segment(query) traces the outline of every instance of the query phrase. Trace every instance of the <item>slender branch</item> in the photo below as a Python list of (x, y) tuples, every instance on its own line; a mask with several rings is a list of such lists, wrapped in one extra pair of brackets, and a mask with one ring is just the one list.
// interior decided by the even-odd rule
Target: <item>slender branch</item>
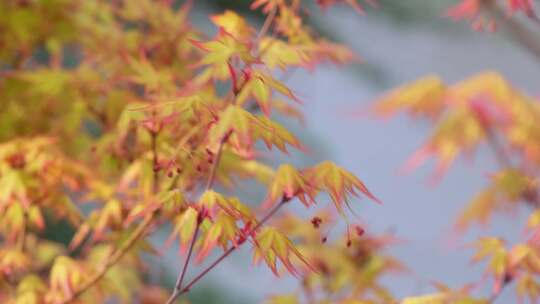
[[(182, 294), (188, 291), (191, 287), (195, 283), (204, 276), (230, 254), (234, 251), (236, 247), (232, 247), (228, 250), (208, 267), (192, 280), (186, 287), (182, 288), (182, 284), (190, 262), (195, 242), (196, 242), (202, 220), (198, 220), (195, 230), (183, 268), (176, 281), (175, 287), (166, 304), (171, 304)], [(215, 180), (219, 162), (220, 162), (224, 145), (232, 133), (233, 132), (228, 132), (221, 140), (218, 147), (217, 153), (213, 162), (205, 188), (207, 191), (212, 187)], [(275, 7), (269, 14), (257, 36), (256, 40), (257, 44), (263, 36), (268, 32), (278, 10)], [(230, 70), (233, 83), (232, 95), (229, 95), (234, 98), (232, 101), (233, 105), (236, 101), (236, 97), (246, 83), (246, 80), (240, 85), (238, 85), (238, 81), (233, 71), (233, 67), (229, 65)], [(252, 229), (252, 232), (256, 230), (276, 212), (283, 204), (283, 200), (276, 208), (265, 217), (264, 217), (262, 221)]]
[(178, 277), (175, 284), (175, 288), (173, 292), (167, 301), (166, 304), (171, 304), (175, 300), (177, 296), (176, 295), (181, 288), (185, 275), (187, 272), (188, 267), (195, 243), (196, 240), (200, 229), (200, 225), (198, 222), (197, 225), (191, 241), (187, 257), (184, 264), (181, 274)]
[[(156, 193), (158, 192), (159, 184), (159, 162), (157, 152), (157, 132), (153, 131), (150, 131), (151, 141), (152, 160), (153, 166), (153, 192)], [(154, 120), (155, 118), (155, 112), (153, 112)]]
[(259, 42), (266, 34), (270, 28), (270, 27), (273, 22), (277, 12), (277, 6), (274, 6), (267, 16), (257, 36), (256, 41)]
[(71, 296), (63, 300), (60, 304), (65, 304), (69, 303), (74, 300), (85, 292), (99, 281), (107, 272), (110, 268), (114, 265), (133, 247), (153, 221), (156, 212), (147, 215), (143, 220), (136, 228), (127, 240), (117, 249), (113, 253), (107, 257), (105, 261), (96, 273), (95, 273), (72, 293)]
[(28, 228), (27, 227), (28, 215), (26, 210), (24, 210), (23, 213), (23, 223), (21, 232), (18, 239), (17, 240), (17, 249), (22, 252), (24, 252), (25, 248), (26, 239), (27, 233)]
[[(93, 286), (102, 278), (103, 278), (110, 268), (116, 264), (136, 243), (141, 238), (152, 223), (154, 219), (159, 212), (159, 209), (147, 214), (128, 238), (123, 242), (121, 246), (115, 249), (105, 260), (96, 273), (95, 273), (86, 281), (81, 285), (67, 298), (63, 300), (60, 304), (67, 304), (74, 300)], [(151, 148), (154, 166), (158, 165), (157, 148), (157, 132), (151, 130)], [(156, 194), (158, 190), (158, 177), (157, 170), (154, 170), (153, 181), (153, 193)]]
[[(175, 300), (181, 295), (188, 292), (192, 287), (195, 284), (201, 279), (209, 272), (213, 269), (218, 265), (227, 257), (243, 244), (243, 242), (231, 247), (226, 251), (206, 268), (202, 271), (189, 282), (186, 286), (179, 290), (175, 290), (175, 291), (171, 297), (167, 302), (167, 304), (171, 304)], [(247, 236), (251, 235), (259, 229), (265, 223), (278, 212), (280, 208), (290, 201), (290, 199), (284, 197), (281, 201), (252, 228), (245, 233)]]
[[(202, 220), (198, 218), (194, 234), (191, 240), (189, 250), (183, 267), (177, 278), (173, 292), (169, 298), (166, 303), (168, 304), (173, 303), (175, 299), (179, 296), (184, 278), (187, 271), (192, 254), (194, 246), (196, 242)], [(209, 190), (213, 185), (215, 181), (216, 174), (219, 163), (221, 159), (223, 148), (225, 144), (230, 136), (231, 132), (228, 132), (221, 140), (219, 144), (217, 153), (211, 167), (209, 175), (205, 188), (205, 190)]]

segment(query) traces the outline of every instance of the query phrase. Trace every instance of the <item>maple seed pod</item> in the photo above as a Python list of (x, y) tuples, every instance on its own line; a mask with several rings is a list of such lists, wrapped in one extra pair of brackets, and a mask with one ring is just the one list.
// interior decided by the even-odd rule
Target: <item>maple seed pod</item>
[(6, 160), (13, 169), (23, 169), (26, 163), (25, 157), (23, 154), (17, 153), (6, 158)]
[(503, 283), (506, 284), (510, 283), (513, 279), (514, 278), (512, 274), (513, 273), (507, 272), (504, 275), (503, 279)]
[(347, 247), (350, 247), (352, 244), (351, 240), (348, 240), (346, 244)]
[(155, 163), (153, 167), (153, 172), (156, 173), (160, 170), (160, 165), (157, 163)]
[(173, 177), (173, 172), (171, 171), (169, 171), (167, 175), (170, 179), (171, 178)]
[(199, 173), (200, 172), (202, 171), (202, 167), (199, 165), (197, 165), (196, 169)]
[(176, 168), (176, 170), (177, 174), (181, 174), (182, 173), (182, 169), (180, 168)]
[(365, 231), (362, 227), (358, 226), (356, 226), (355, 228), (356, 234), (359, 236), (357, 237), (361, 237), (365, 232)]
[(325, 235), (321, 240), (321, 241), (323, 244), (327, 242), (327, 238)]
[(322, 219), (321, 218), (316, 216), (311, 219), (311, 222), (314, 228), (317, 229), (319, 228), (321, 223), (322, 223)]

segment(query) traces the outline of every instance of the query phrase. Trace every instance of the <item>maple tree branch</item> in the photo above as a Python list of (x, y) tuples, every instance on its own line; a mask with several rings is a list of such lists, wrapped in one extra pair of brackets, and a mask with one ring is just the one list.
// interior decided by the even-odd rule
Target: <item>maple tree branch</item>
[[(209, 272), (213, 269), (218, 265), (227, 257), (242, 245), (244, 243), (240, 243), (236, 245), (231, 247), (227, 250), (219, 257), (195, 277), (184, 287), (176, 291), (167, 302), (167, 304), (171, 304), (181, 295), (188, 292), (193, 286)], [(263, 225), (278, 212), (280, 208), (290, 201), (290, 198), (284, 197), (278, 205), (277, 205), (268, 213), (252, 228), (245, 233), (247, 236), (251, 235)]]
[[(232, 247), (228, 250), (213, 263), (190, 282), (186, 287), (182, 288), (182, 284), (189, 265), (189, 264), (200, 227), (201, 221), (198, 220), (193, 236), (191, 240), (189, 250), (182, 270), (177, 278), (173, 292), (165, 304), (171, 304), (182, 294), (188, 291), (196, 282), (217, 265), (231, 253), (236, 249)], [(204, 190), (209, 190), (212, 186), (215, 180), (216, 174), (223, 150), (225, 144), (232, 133), (230, 130), (220, 141), (217, 152)], [(278, 10), (274, 7), (270, 12), (256, 38), (256, 44), (268, 32)], [(245, 85), (247, 81), (244, 81), (239, 87), (238, 81), (230, 64), (229, 67), (233, 83), (232, 97), (234, 97), (232, 103), (234, 104), (239, 93)], [(254, 227), (253, 232), (257, 229), (281, 207), (283, 200), (277, 207), (264, 218), (259, 224)]]
[[(188, 253), (183, 267), (177, 278), (173, 292), (169, 298), (166, 303), (168, 304), (172, 303), (179, 295), (182, 288), (183, 281), (189, 265), (193, 251), (194, 246), (196, 242), (202, 220), (198, 218), (194, 233), (190, 243)], [(216, 174), (219, 163), (221, 159), (223, 148), (229, 137), (232, 132), (228, 132), (221, 140), (219, 144), (217, 153), (211, 167), (209, 175), (205, 188), (205, 190), (209, 190), (213, 185), (215, 181)]]
[(25, 248), (26, 238), (28, 230), (27, 227), (28, 215), (26, 210), (24, 210), (23, 213), (23, 223), (21, 232), (18, 239), (17, 238), (17, 243), (16, 245), (18, 250), (22, 252), (24, 252)]
[(200, 225), (201, 224), (197, 223), (192, 239), (186, 259), (182, 270), (176, 281), (175, 286), (173, 292), (167, 301), (166, 304), (171, 304), (177, 297), (178, 292), (181, 290), (181, 286), (182, 286), (185, 275), (187, 272), (188, 267), (195, 243), (196, 240), (200, 229)]
[(110, 255), (107, 257), (105, 261), (96, 273), (95, 273), (86, 281), (75, 290), (71, 295), (71, 296), (63, 300), (60, 304), (65, 304), (69, 303), (74, 300), (93, 286), (107, 273), (110, 268), (114, 265), (130, 250), (143, 235), (147, 228), (149, 227), (157, 213), (155, 210), (153, 213), (147, 215), (139, 225), (135, 229), (128, 239), (118, 248)]
[(256, 44), (266, 35), (266, 34), (270, 28), (270, 27), (273, 22), (277, 12), (277, 6), (274, 6), (269, 13), (266, 18), (258, 34), (257, 33)]
[(158, 192), (159, 182), (159, 162), (157, 152), (157, 132), (153, 131), (150, 131), (151, 141), (152, 160), (153, 166), (153, 192), (156, 193)]
[[(145, 232), (152, 223), (154, 219), (159, 212), (159, 209), (145, 216), (145, 217), (134, 230), (132, 234), (123, 242), (121, 246), (115, 249), (105, 260), (96, 273), (95, 273), (72, 293), (69, 297), (59, 303), (61, 304), (67, 304), (74, 300), (93, 286), (102, 278), (103, 278), (110, 268), (116, 264), (136, 243), (143, 236)], [(151, 139), (151, 146), (153, 162), (154, 167), (158, 165), (157, 146), (157, 132), (150, 131)], [(154, 169), (153, 180), (153, 193), (156, 194), (158, 190), (158, 171)]]
[(223, 148), (224, 146), (231, 134), (231, 132), (228, 132), (222, 139), (219, 144), (217, 152), (213, 161), (212, 165), (207, 182), (204, 190), (208, 190), (212, 187), (215, 180), (216, 175), (219, 163), (221, 159)]

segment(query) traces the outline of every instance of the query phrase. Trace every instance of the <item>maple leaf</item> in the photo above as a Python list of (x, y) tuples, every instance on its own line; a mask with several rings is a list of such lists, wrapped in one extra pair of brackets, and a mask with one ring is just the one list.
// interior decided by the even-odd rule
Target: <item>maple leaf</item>
[(221, 183), (227, 187), (232, 186), (234, 183), (231, 176), (233, 173), (242, 178), (254, 178), (259, 182), (266, 185), (269, 184), (275, 171), (269, 166), (256, 160), (252, 159), (250, 155), (246, 157), (240, 155), (229, 149), (223, 149), (219, 169), (216, 176), (221, 182)]
[(484, 125), (477, 119), (477, 115), (466, 107), (461, 107), (447, 114), (439, 123), (427, 143), (421, 148), (409, 159), (405, 165), (405, 171), (410, 171), (414, 169), (424, 162), (428, 157), (433, 156), (439, 159), (433, 176), (435, 181), (441, 178), (451, 164), (462, 150), (471, 151), (486, 137)]
[(256, 263), (262, 260), (264, 260), (267, 265), (272, 271), (274, 274), (278, 275), (276, 262), (279, 260), (291, 274), (296, 275), (297, 271), (292, 262), (290, 257), (295, 257), (304, 265), (311, 269), (311, 266), (291, 241), (284, 235), (272, 227), (265, 227), (259, 232), (258, 232), (255, 238), (254, 255), (254, 260)]
[(80, 263), (66, 256), (60, 256), (55, 259), (50, 272), (49, 281), (49, 290), (47, 294), (48, 300), (53, 303), (63, 299), (71, 297), (75, 289), (83, 282), (84, 274), (83, 269)]
[(137, 84), (145, 86), (149, 91), (154, 92), (159, 89), (167, 88), (169, 90), (173, 90), (173, 77), (171, 73), (166, 69), (161, 69), (157, 70), (147, 58), (143, 57), (138, 60), (134, 58), (130, 57), (127, 59), (129, 68), (133, 71), (133, 76), (130, 77), (130, 80)]
[(232, 217), (238, 220), (243, 220), (244, 222), (248, 222), (252, 221), (255, 217), (250, 208), (241, 202), (236, 197), (232, 197), (226, 198), (219, 193), (212, 190), (207, 190), (200, 196), (199, 202), (207, 211), (213, 212), (218, 208), (222, 210), (227, 214)]
[[(359, 4), (357, 0), (316, 0), (317, 4), (324, 10), (328, 9), (329, 7), (338, 3), (342, 2), (347, 4), (355, 10), (358, 14), (363, 15), (365, 14), (365, 11), (362, 5)], [(366, 0), (365, 2), (372, 6), (376, 6), (376, 1), (374, 0)]]
[[(463, 20), (463, 19), (472, 21), (472, 27), (476, 30), (483, 31), (486, 26), (489, 31), (493, 32), (496, 28), (496, 23), (494, 19), (488, 16), (483, 16), (482, 11), (483, 7), (488, 6), (486, 1), (480, 0), (462, 0), (461, 2), (451, 7), (447, 10), (446, 15), (456, 21)], [(533, 0), (506, 0), (507, 8), (510, 15), (516, 12), (521, 11), (530, 18), (537, 19), (536, 15), (533, 8)]]
[(212, 224), (205, 220), (202, 225), (204, 232), (200, 242), (200, 247), (197, 258), (200, 263), (211, 251), (216, 245), (220, 245), (225, 250), (228, 246), (230, 242), (235, 242), (238, 229), (234, 218), (224, 212), (219, 212)]
[(445, 86), (441, 80), (436, 76), (427, 76), (412, 83), (393, 90), (385, 96), (378, 100), (373, 108), (373, 110), (376, 114), (385, 117), (393, 116), (397, 111), (402, 110), (410, 113), (412, 117), (419, 116), (435, 119), (442, 113), (445, 107), (443, 97), (445, 93)]
[(121, 202), (115, 199), (112, 199), (106, 203), (104, 207), (99, 211), (99, 215), (97, 218), (94, 229), (94, 238), (100, 239), (104, 231), (109, 227), (118, 227), (122, 224), (123, 220), (122, 206)]
[(476, 252), (472, 259), (473, 261), (477, 262), (484, 259), (489, 259), (489, 271), (493, 274), (498, 278), (505, 274), (508, 268), (508, 253), (505, 247), (505, 242), (499, 238), (491, 237), (483, 237), (474, 243), (474, 247), (476, 248)]
[(206, 55), (194, 66), (208, 66), (197, 78), (197, 80), (203, 82), (209, 79), (216, 80), (228, 80), (231, 76), (230, 66), (232, 58), (238, 58), (248, 64), (255, 62), (257, 61), (251, 54), (251, 47), (248, 45), (239, 41), (233, 36), (223, 30), (220, 30), (216, 38), (213, 40), (206, 42), (192, 41), (193, 44), (206, 53)]
[(278, 67), (283, 70), (290, 66), (303, 66), (308, 62), (309, 58), (306, 47), (302, 45), (294, 45), (278, 39), (270, 37), (265, 37), (259, 41), (259, 47), (261, 60), (265, 65), (271, 69)]
[(265, 303), (268, 304), (299, 304), (300, 302), (297, 296), (293, 294), (291, 295), (279, 295), (270, 297)]
[(339, 167), (334, 163), (329, 161), (325, 161), (313, 167), (303, 170), (303, 172), (310, 184), (313, 185), (319, 189), (327, 192), (331, 198), (338, 211), (342, 212), (342, 207), (343, 203), (348, 204), (348, 195), (358, 196), (357, 190), (362, 193), (372, 200), (378, 203), (382, 202), (375, 197), (359, 179), (351, 173)]
[(463, 19), (471, 19), (475, 17), (479, 14), (481, 6), (481, 0), (463, 0), (457, 4), (458, 5), (453, 6), (447, 10), (446, 15), (456, 21)]
[(28, 270), (32, 263), (31, 256), (17, 249), (13, 248), (0, 248), (0, 270), (4, 276), (6, 275), (22, 273)]
[(147, 200), (137, 204), (133, 207), (130, 210), (124, 221), (124, 225), (129, 225), (135, 220), (143, 217), (159, 209), (166, 214), (173, 215), (182, 205), (186, 203), (184, 198), (180, 191), (176, 190), (166, 190), (168, 191), (163, 191), (157, 194), (155, 198), (153, 197)]
[(254, 98), (265, 115), (269, 116), (270, 114), (271, 94), (273, 89), (274, 90), (288, 97), (293, 100), (298, 100), (291, 90), (282, 83), (271, 76), (265, 73), (258, 71), (250, 71), (248, 74), (248, 78), (236, 98), (237, 104), (241, 106), (251, 97)]
[(507, 0), (507, 5), (510, 12), (513, 13), (520, 10), (524, 12), (528, 15), (534, 14), (533, 5), (533, 0)]
[(236, 39), (243, 41), (249, 40), (254, 31), (248, 24), (243, 17), (240, 16), (236, 13), (230, 10), (227, 10), (223, 13), (218, 15), (214, 15), (210, 17), (213, 23), (221, 28)]
[(525, 273), (527, 274), (520, 275), (516, 283), (516, 290), (520, 301), (526, 295), (529, 299), (531, 303), (537, 302), (540, 297), (540, 285), (533, 275), (529, 273)]
[(272, 182), (269, 187), (267, 198), (265, 204), (265, 208), (273, 205), (280, 199), (285, 198), (289, 199), (297, 196), (306, 207), (316, 202), (314, 200), (316, 193), (316, 188), (313, 187), (304, 176), (291, 165), (287, 164), (282, 164), (276, 171)]
[(536, 189), (537, 181), (525, 175), (518, 170), (512, 169), (506, 169), (498, 172), (490, 177), (490, 184), (481, 192), (475, 196), (465, 209), (458, 217), (456, 224), (456, 228), (460, 231), (466, 230), (472, 223), (477, 222), (481, 224), (486, 224), (490, 219), (493, 213), (497, 211), (509, 210), (513, 207), (517, 207), (517, 203), (525, 198), (532, 189)]
[(263, 139), (269, 148), (273, 145), (277, 146), (281, 151), (286, 152), (286, 143), (300, 148), (300, 142), (284, 128), (277, 123), (265, 117), (258, 117), (250, 113), (244, 109), (236, 105), (228, 105), (225, 109), (219, 116), (218, 122), (209, 130), (208, 140), (211, 146), (215, 147), (227, 136), (231, 136), (230, 140), (236, 147), (251, 146), (253, 142), (259, 139)]
[(257, 119), (262, 124), (260, 128), (254, 130), (253, 137), (257, 139), (262, 139), (269, 150), (275, 145), (280, 151), (287, 153), (286, 143), (301, 150), (305, 150), (305, 149), (301, 142), (291, 133), (284, 127), (276, 122), (264, 116), (258, 116)]
[(193, 207), (189, 207), (176, 217), (173, 223), (174, 227), (169, 237), (169, 241), (173, 239), (176, 236), (178, 236), (180, 240), (181, 249), (183, 252), (191, 241), (196, 228), (199, 216), (199, 212)]

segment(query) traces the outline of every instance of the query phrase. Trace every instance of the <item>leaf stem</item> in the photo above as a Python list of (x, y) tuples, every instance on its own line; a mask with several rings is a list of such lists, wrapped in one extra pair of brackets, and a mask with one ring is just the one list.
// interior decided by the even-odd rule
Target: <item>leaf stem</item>
[(258, 43), (266, 34), (270, 28), (271, 24), (272, 24), (277, 12), (277, 6), (274, 6), (267, 16), (258, 34), (257, 35), (256, 42)]

